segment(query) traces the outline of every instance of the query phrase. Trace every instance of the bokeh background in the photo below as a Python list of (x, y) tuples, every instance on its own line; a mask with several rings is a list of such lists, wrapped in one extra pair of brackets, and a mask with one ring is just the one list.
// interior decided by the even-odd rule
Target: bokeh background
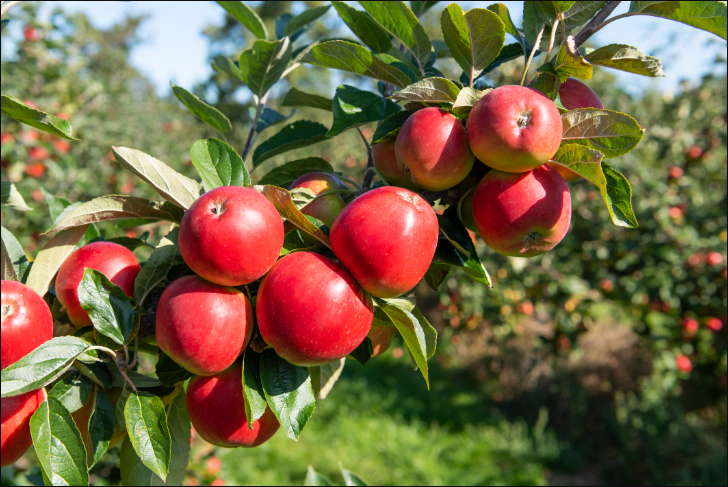
[[(223, 450), (195, 439), (187, 485), (303, 484), (308, 464), (340, 484), (339, 462), (373, 484), (571, 484), (657, 484), (724, 485), (728, 482), (726, 452), (726, 247), (727, 234), (726, 165), (726, 43), (716, 37), (664, 19), (636, 18), (614, 23), (591, 39), (592, 46), (626, 42), (662, 59), (668, 77), (654, 80), (597, 68), (590, 84), (608, 108), (631, 114), (647, 131), (638, 149), (612, 163), (630, 179), (639, 229), (613, 227), (596, 188), (585, 181), (570, 183), (574, 208), (570, 233), (554, 251), (530, 260), (502, 257), (478, 242), (478, 251), (496, 283), (490, 291), (454, 271), (437, 292), (420, 284), (417, 303), (440, 334), (438, 352), (431, 362), (431, 392), (411, 367), (400, 343), (365, 367), (351, 360), (328, 398), (320, 402), (299, 443), (279, 435), (255, 450)], [(12, 21), (2, 34), (2, 93), (33, 102), (44, 111), (70, 117), (79, 142), (69, 143), (2, 117), (2, 179), (14, 181), (33, 211), (23, 212), (2, 208), (2, 225), (15, 233), (31, 259), (44, 244), (54, 198), (83, 201), (105, 194), (121, 193), (153, 198), (153, 191), (113, 162), (111, 145), (137, 148), (194, 177), (188, 150), (195, 140), (216, 135), (170, 95), (170, 80), (190, 90), (228, 115), (235, 128), (231, 144), (241, 149), (248, 131), (250, 101), (241, 84), (213, 71), (208, 63), (218, 53), (234, 57), (251, 44), (254, 37), (213, 2), (20, 2), (4, 16)], [(375, 90), (373, 82), (305, 65), (276, 86), (269, 105), (294, 119), (311, 119), (330, 124), (330, 113), (279, 106), (289, 87), (330, 96), (341, 82)], [(365, 147), (353, 132), (270, 160), (251, 174), (255, 182), (274, 166), (308, 156), (321, 156), (349, 177), (360, 178), (366, 163)], [(300, 38), (297, 46), (326, 37), (352, 37), (332, 9)], [(32, 451), (14, 466), (2, 470), (2, 484), (42, 484)], [(276, 17), (287, 11), (297, 13), (324, 2), (251, 2), (272, 32)], [(149, 241), (155, 245), (165, 230), (162, 226), (131, 227), (104, 222), (95, 231), (105, 237), (150, 233)], [(115, 450), (91, 473), (96, 485), (119, 483)], [(524, 63), (519, 59), (490, 74), (493, 85), (517, 83)], [(439, 39), (440, 2), (421, 18), (432, 39)], [(440, 69), (455, 80), (460, 74), (454, 61), (441, 59)], [(522, 2), (507, 2), (516, 25), (520, 25)], [(138, 258), (145, 260), (149, 250), (138, 249)], [(264, 141), (280, 124), (261, 134)], [(465, 10), (480, 2), (461, 2)]]

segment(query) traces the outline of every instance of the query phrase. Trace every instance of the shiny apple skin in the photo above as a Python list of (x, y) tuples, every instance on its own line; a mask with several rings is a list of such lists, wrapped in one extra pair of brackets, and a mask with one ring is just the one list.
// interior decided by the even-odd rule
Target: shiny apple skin
[(349, 204), (336, 219), (331, 229), (330, 240), (334, 254), (367, 292), (377, 297), (388, 298), (399, 296), (412, 289), (424, 276), (434, 256), (439, 232), (437, 217), (431, 206), (419, 195), (403, 188), (388, 186), (368, 191)]
[(2, 280), (1, 285), (2, 316), (1, 329), (2, 336), (1, 361), (2, 370), (16, 362), (33, 350), (53, 337), (53, 321), (50, 309), (43, 299), (33, 290), (21, 283)]
[(397, 329), (394, 327), (378, 326), (373, 326), (367, 336), (369, 337), (372, 343), (372, 349), (373, 351), (371, 357), (381, 355), (387, 351), (390, 347), (393, 339), (397, 333)]
[(487, 245), (500, 254), (511, 256), (529, 257), (539, 255), (550, 250), (561, 241), (568, 231), (571, 218), (571, 200), (568, 186), (559, 173), (547, 165), (525, 173), (509, 173), (493, 170), (486, 175), (476, 188), (473, 200), (473, 212), (478, 231)]
[(396, 138), (372, 145), (371, 150), (372, 159), (374, 167), (382, 174), (389, 184), (396, 186), (405, 188), (415, 192), (420, 189), (413, 182), (410, 174), (404, 164), (396, 158)]
[[(339, 194), (333, 193), (316, 199), (300, 209), (302, 213), (313, 217), (321, 221), (329, 228), (335, 218), (343, 209), (347, 205)], [(329, 191), (347, 189), (346, 184), (334, 175), (321, 172), (312, 172), (304, 175), (296, 179), (288, 189), (305, 188), (310, 190), (316, 195)]]
[(225, 186), (209, 191), (193, 203), (182, 219), (179, 232), (179, 247), (183, 259), (194, 272), (210, 282), (225, 286), (236, 286), (248, 284), (262, 277), (276, 261), (282, 248), (284, 236), (283, 224), (279, 214), (271, 202), (254, 189), (235, 186)]
[(308, 252), (295, 252), (284, 257), (276, 263), (260, 285), (256, 303), (256, 310), (261, 337), (274, 348), (277, 354), (290, 363), (301, 366), (323, 365), (346, 356), (362, 342), (371, 328), (373, 317), (372, 303), (351, 275), (342, 266), (319, 254)]
[(251, 430), (246, 419), (242, 382), (242, 363), (238, 361), (226, 370), (215, 375), (205, 377), (197, 376), (190, 381), (186, 393), (187, 408), (194, 430), (205, 440), (214, 445), (230, 448), (240, 447), (247, 448), (257, 447), (271, 438), (279, 428), (279, 423), (271, 409), (267, 407), (262, 417), (255, 421)]
[(196, 276), (190, 275), (177, 279), (166, 288), (159, 301), (156, 318), (156, 336), (159, 347), (176, 362), (187, 370), (197, 375), (214, 375), (228, 368), (240, 355), (249, 342), (253, 332), (253, 310), (245, 294), (233, 288), (216, 285)]
[(515, 85), (507, 85), (495, 89), (481, 98), (473, 108), (469, 116), (467, 130), (470, 147), (476, 157), (488, 166), (499, 171), (515, 173), (526, 172), (542, 165), (552, 158), (558, 149), (562, 138), (562, 120), (558, 109), (552, 101), (540, 92), (533, 89)]
[(65, 308), (72, 323), (77, 327), (93, 326), (88, 314), (81, 306), (78, 296), (77, 288), (82, 280), (86, 268), (97, 270), (103, 274), (114, 284), (122, 289), (128, 297), (133, 297), (135, 280), (141, 268), (136, 258), (132, 252), (123, 246), (110, 242), (98, 241), (86, 245), (73, 252), (63, 263), (59, 269), (55, 285), (56, 295), (59, 301)]
[(395, 147), (396, 156), (400, 163), (409, 169), (412, 181), (419, 187), (431, 191), (439, 191), (455, 186), (465, 178), (473, 167), (474, 158), (468, 144), (468, 137), (464, 128), (459, 119), (445, 110), (435, 107), (430, 107), (417, 111), (407, 119), (397, 135)]
[(32, 444), (32, 440), (29, 423), (32, 416), (45, 399), (45, 391), (41, 389), (18, 396), (2, 398), (0, 404), (1, 425), (0, 462), (3, 468), (14, 463), (25, 454)]

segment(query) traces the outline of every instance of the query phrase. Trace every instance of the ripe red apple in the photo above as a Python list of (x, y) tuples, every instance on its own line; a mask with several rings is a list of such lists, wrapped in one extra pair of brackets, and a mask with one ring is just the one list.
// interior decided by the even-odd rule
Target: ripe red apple
[(687, 373), (692, 372), (693, 366), (690, 360), (687, 356), (683, 355), (680, 355), (675, 358), (676, 365), (680, 371)]
[(677, 179), (681, 178), (684, 174), (684, 172), (682, 168), (678, 166), (674, 166), (670, 168), (669, 173), (669, 178), (672, 179)]
[(721, 253), (716, 251), (712, 251), (707, 254), (706, 259), (706, 263), (711, 266), (717, 266), (722, 264), (723, 262), (723, 257)]
[(391, 185), (402, 187), (414, 191), (420, 190), (414, 183), (408, 170), (401, 161), (398, 161), (395, 148), (396, 144), (396, 139), (392, 139), (372, 145), (371, 150), (373, 165)]
[(0, 134), (0, 144), (8, 144), (14, 142), (14, 138), (13, 134), (6, 132), (4, 132)]
[(0, 416), (1, 424), (0, 463), (3, 468), (12, 464), (20, 458), (32, 446), (32, 439), (29, 425), (30, 419), (40, 405), (45, 399), (46, 395), (44, 389), (41, 389), (17, 396), (2, 398), (0, 402)]
[(699, 323), (696, 319), (692, 318), (683, 318), (681, 322), (685, 337), (690, 337), (694, 336), (697, 332), (699, 328)]
[[(334, 193), (321, 197), (309, 203), (301, 209), (302, 213), (318, 219), (330, 228), (335, 218), (346, 205), (340, 194)], [(336, 190), (347, 189), (346, 184), (334, 175), (321, 172), (311, 172), (300, 177), (293, 182), (289, 189), (304, 188), (311, 190), (316, 195), (329, 191)]]
[(497, 88), (483, 96), (472, 109), (469, 117), (467, 130), (470, 147), (476, 157), (488, 166), (503, 172), (518, 173), (529, 171), (540, 166), (551, 159), (558, 149), (562, 136), (562, 122), (560, 113), (555, 104), (539, 91), (521, 86), (511, 85)]
[(408, 118), (397, 135), (395, 147), (396, 159), (411, 172), (411, 179), (418, 187), (432, 191), (444, 190), (456, 185), (466, 177), (472, 168), (474, 161), (473, 154), (469, 148), (467, 134), (459, 119), (445, 110), (435, 107), (429, 107), (416, 112)]
[(220, 286), (206, 281), (198, 276), (190, 275), (175, 280), (164, 290), (158, 305), (156, 319), (156, 336), (159, 347), (176, 362), (189, 371), (197, 375), (214, 375), (228, 368), (240, 355), (250, 340), (253, 328), (253, 310), (245, 294), (231, 287)]
[(119, 287), (131, 298), (134, 293), (134, 282), (141, 268), (136, 258), (132, 252), (123, 246), (110, 242), (97, 241), (86, 245), (75, 251), (64, 261), (59, 270), (55, 285), (56, 295), (61, 304), (65, 307), (72, 323), (77, 327), (91, 326), (92, 324), (87, 312), (81, 306), (78, 296), (77, 288), (82, 280), (85, 268), (94, 269), (102, 273), (114, 284)]
[(467, 229), (471, 231), (477, 231), (477, 227), (475, 221), (473, 209), (473, 200), (475, 191), (469, 191), (462, 197), (460, 203), (459, 201), (460, 215), (459, 213), (462, 222)]
[(183, 259), (194, 272), (211, 282), (225, 286), (237, 286), (247, 284), (261, 278), (276, 261), (283, 245), (284, 233), (281, 217), (271, 202), (254, 189), (234, 186), (214, 188), (193, 203), (182, 219), (179, 232), (179, 247)]
[(3, 280), (0, 284), (1, 288), (2, 315), (1, 328), (2, 337), (1, 344), (1, 368), (3, 369), (16, 362), (33, 350), (53, 337), (53, 321), (50, 309), (43, 299), (33, 290), (21, 283)]
[(367, 336), (369, 337), (372, 343), (373, 349), (372, 357), (380, 355), (386, 352), (390, 348), (393, 338), (397, 334), (397, 330), (395, 327), (377, 326), (373, 326)]
[(711, 330), (715, 332), (716, 332), (720, 331), (723, 327), (723, 321), (718, 318), (713, 317), (709, 317), (706, 321), (706, 326)]
[(335, 220), (330, 233), (331, 247), (335, 255), (365, 290), (376, 297), (387, 298), (398, 296), (412, 289), (424, 276), (434, 256), (439, 232), (438, 219), (431, 206), (419, 195), (403, 188), (388, 186), (368, 191), (349, 204)]
[(569, 189), (561, 175), (547, 164), (526, 173), (513, 174), (494, 170), (489, 172), (479, 184), (475, 191), (473, 205), (474, 216), (478, 231), (487, 245), (497, 252), (505, 255), (527, 257), (539, 255), (551, 249), (561, 241), (568, 231), (571, 217), (571, 201)]
[[(460, 215), (461, 220), (467, 229), (471, 232), (477, 231), (473, 215), (472, 206), (473, 191), (469, 191), (476, 187), (482, 179), (491, 169), (476, 159), (471, 171), (465, 179), (456, 186), (461, 195), (460, 210)], [(474, 235), (471, 236), (475, 242)]]
[(194, 430), (205, 440), (214, 445), (231, 448), (238, 447), (250, 448), (258, 446), (270, 439), (279, 428), (279, 423), (273, 412), (268, 407), (262, 417), (253, 423), (253, 429), (249, 428), (245, 413), (245, 401), (243, 396), (242, 375), (242, 363), (238, 361), (224, 371), (212, 376), (203, 377), (199, 376), (193, 378), (187, 387), (186, 396), (187, 407)]
[(260, 334), (264, 341), (273, 347), (278, 355), (293, 364), (303, 366), (323, 365), (346, 356), (363, 341), (370, 329), (373, 319), (373, 308), (370, 300), (346, 269), (321, 255), (308, 252), (295, 252), (284, 257), (276, 263), (261, 283), (257, 296), (256, 309)]
[(563, 106), (568, 110), (572, 110), (582, 108), (590, 108), (603, 109), (604, 107), (597, 94), (587, 85), (581, 81), (571, 77), (562, 83), (559, 89), (559, 97)]

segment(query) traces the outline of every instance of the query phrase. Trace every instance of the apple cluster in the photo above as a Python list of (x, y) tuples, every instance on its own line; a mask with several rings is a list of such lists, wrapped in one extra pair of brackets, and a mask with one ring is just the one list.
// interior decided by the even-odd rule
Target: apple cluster
[[(509, 85), (490, 90), (472, 108), (465, 127), (457, 117), (442, 108), (430, 107), (418, 110), (409, 117), (394, 138), (375, 144), (372, 148), (373, 166), (392, 184), (416, 191), (423, 190), (435, 192), (457, 187), (460, 193), (459, 214), (468, 230), (477, 231), (488, 246), (504, 255), (525, 257), (536, 256), (550, 250), (563, 239), (569, 228), (571, 216), (571, 197), (566, 181), (577, 179), (579, 175), (565, 167), (550, 162), (558, 149), (562, 139), (562, 119), (557, 105), (541, 92), (527, 87)], [(559, 95), (563, 106), (569, 110), (580, 108), (604, 108), (598, 97), (586, 84), (570, 77), (560, 86)]]

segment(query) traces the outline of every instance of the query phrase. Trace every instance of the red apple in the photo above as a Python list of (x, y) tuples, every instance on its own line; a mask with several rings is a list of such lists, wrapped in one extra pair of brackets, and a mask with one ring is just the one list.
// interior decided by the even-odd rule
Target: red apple
[(3, 280), (0, 285), (2, 297), (1, 347), (1, 364), (2, 370), (16, 362), (33, 350), (53, 337), (53, 320), (49, 307), (41, 297), (33, 290), (21, 283)]
[(31, 161), (45, 160), (49, 158), (50, 154), (45, 147), (40, 146), (31, 148), (28, 152), (28, 156)]
[(278, 355), (292, 364), (303, 366), (323, 365), (346, 356), (363, 341), (370, 329), (373, 319), (373, 308), (370, 300), (346, 269), (321, 255), (308, 252), (296, 252), (284, 257), (276, 263), (261, 283), (257, 296), (256, 309), (260, 334), (264, 341), (273, 347)]
[(392, 139), (372, 145), (371, 150), (373, 165), (387, 181), (391, 185), (402, 187), (414, 191), (420, 190), (412, 181), (411, 175), (405, 165), (400, 161), (397, 160), (395, 147), (396, 145), (396, 139)]
[(684, 172), (682, 168), (678, 166), (674, 166), (670, 168), (669, 173), (669, 178), (672, 179), (677, 179), (681, 178), (684, 174)]
[(559, 97), (563, 106), (568, 110), (573, 110), (583, 108), (590, 108), (603, 109), (604, 107), (597, 94), (586, 84), (574, 78), (569, 78), (562, 83), (559, 89)]
[(680, 371), (687, 373), (692, 372), (693, 366), (690, 360), (687, 356), (683, 355), (680, 355), (675, 358), (676, 365)]
[(723, 262), (723, 258), (722, 254), (716, 251), (712, 251), (707, 254), (706, 259), (706, 263), (711, 266), (717, 266), (722, 264)]
[(697, 332), (699, 328), (699, 323), (696, 319), (692, 318), (683, 318), (681, 322), (685, 337), (690, 337), (694, 336)]
[(197, 375), (214, 375), (228, 368), (240, 355), (250, 340), (253, 328), (253, 310), (245, 294), (231, 287), (220, 286), (206, 281), (198, 276), (189, 275), (175, 280), (164, 290), (158, 305), (156, 319), (156, 336), (159, 347), (176, 362), (189, 371)]
[(470, 147), (476, 157), (491, 168), (510, 173), (521, 173), (537, 168), (552, 158), (558, 149), (562, 138), (562, 122), (560, 113), (555, 104), (539, 91), (521, 86), (510, 85), (497, 88), (482, 97), (473, 108), (469, 117), (467, 130)]
[(474, 216), (478, 231), (487, 245), (497, 252), (505, 255), (527, 257), (539, 255), (551, 249), (561, 241), (568, 231), (571, 217), (571, 201), (569, 189), (564, 180), (557, 171), (546, 165), (525, 173), (514, 174), (493, 170), (486, 175), (476, 189), (473, 201)]
[[(321, 197), (309, 203), (301, 209), (302, 213), (313, 217), (323, 222), (326, 226), (330, 228), (335, 218), (346, 205), (340, 194), (334, 193)], [(311, 190), (316, 195), (329, 191), (347, 189), (346, 184), (334, 175), (321, 172), (311, 172), (296, 179), (291, 185), (289, 189), (304, 188)]]
[(141, 268), (136, 258), (132, 252), (123, 246), (110, 242), (97, 241), (86, 245), (75, 251), (64, 261), (59, 270), (55, 285), (56, 295), (61, 304), (65, 307), (72, 323), (77, 327), (91, 326), (92, 324), (87, 312), (81, 306), (78, 296), (77, 288), (82, 280), (85, 268), (94, 269), (102, 273), (114, 284), (119, 287), (131, 298), (134, 294), (134, 286), (135, 280)]
[(0, 144), (8, 144), (14, 142), (14, 138), (13, 134), (7, 132), (3, 132), (0, 136)]
[(214, 445), (231, 448), (238, 447), (250, 448), (258, 446), (270, 439), (279, 428), (279, 423), (273, 412), (268, 407), (262, 417), (253, 423), (253, 429), (249, 428), (245, 413), (245, 401), (243, 396), (242, 375), (242, 363), (238, 360), (231, 367), (215, 375), (206, 377), (197, 376), (192, 379), (187, 387), (186, 396), (187, 407), (194, 430), (205, 440)]
[(468, 191), (465, 195), (461, 197), (461, 201), (458, 203), (460, 211), (459, 215), (463, 224), (468, 230), (473, 231), (477, 231), (477, 227), (475, 221), (473, 209), (473, 200), (475, 191)]
[(32, 444), (29, 423), (32, 416), (40, 405), (46, 398), (45, 390), (41, 389), (18, 396), (2, 398), (0, 404), (1, 427), (0, 462), (3, 468), (12, 464), (25, 454)]
[(430, 205), (417, 194), (402, 188), (388, 186), (374, 189), (360, 196), (348, 205), (335, 220), (330, 233), (331, 247), (335, 255), (365, 290), (376, 297), (387, 298), (398, 296), (412, 289), (424, 276), (433, 258), (437, 244), (439, 229), (437, 217)]
[(715, 332), (716, 332), (720, 331), (723, 327), (723, 323), (720, 319), (713, 317), (709, 317), (706, 321), (706, 326), (711, 330)]
[(429, 107), (416, 112), (408, 118), (397, 135), (395, 147), (396, 157), (402, 165), (411, 171), (411, 179), (418, 187), (432, 191), (444, 190), (456, 185), (466, 177), (472, 168), (474, 161), (473, 154), (469, 148), (467, 134), (459, 119), (445, 110), (435, 107)]
[(390, 348), (392, 340), (397, 333), (397, 329), (395, 327), (377, 326), (373, 326), (367, 336), (369, 337), (372, 343), (373, 349), (372, 357), (380, 355), (386, 352)]
[(281, 217), (271, 202), (254, 189), (234, 186), (215, 188), (197, 199), (182, 218), (179, 231), (179, 247), (183, 259), (194, 272), (211, 282), (225, 286), (237, 286), (247, 284), (261, 278), (276, 261), (283, 245), (284, 233)]

